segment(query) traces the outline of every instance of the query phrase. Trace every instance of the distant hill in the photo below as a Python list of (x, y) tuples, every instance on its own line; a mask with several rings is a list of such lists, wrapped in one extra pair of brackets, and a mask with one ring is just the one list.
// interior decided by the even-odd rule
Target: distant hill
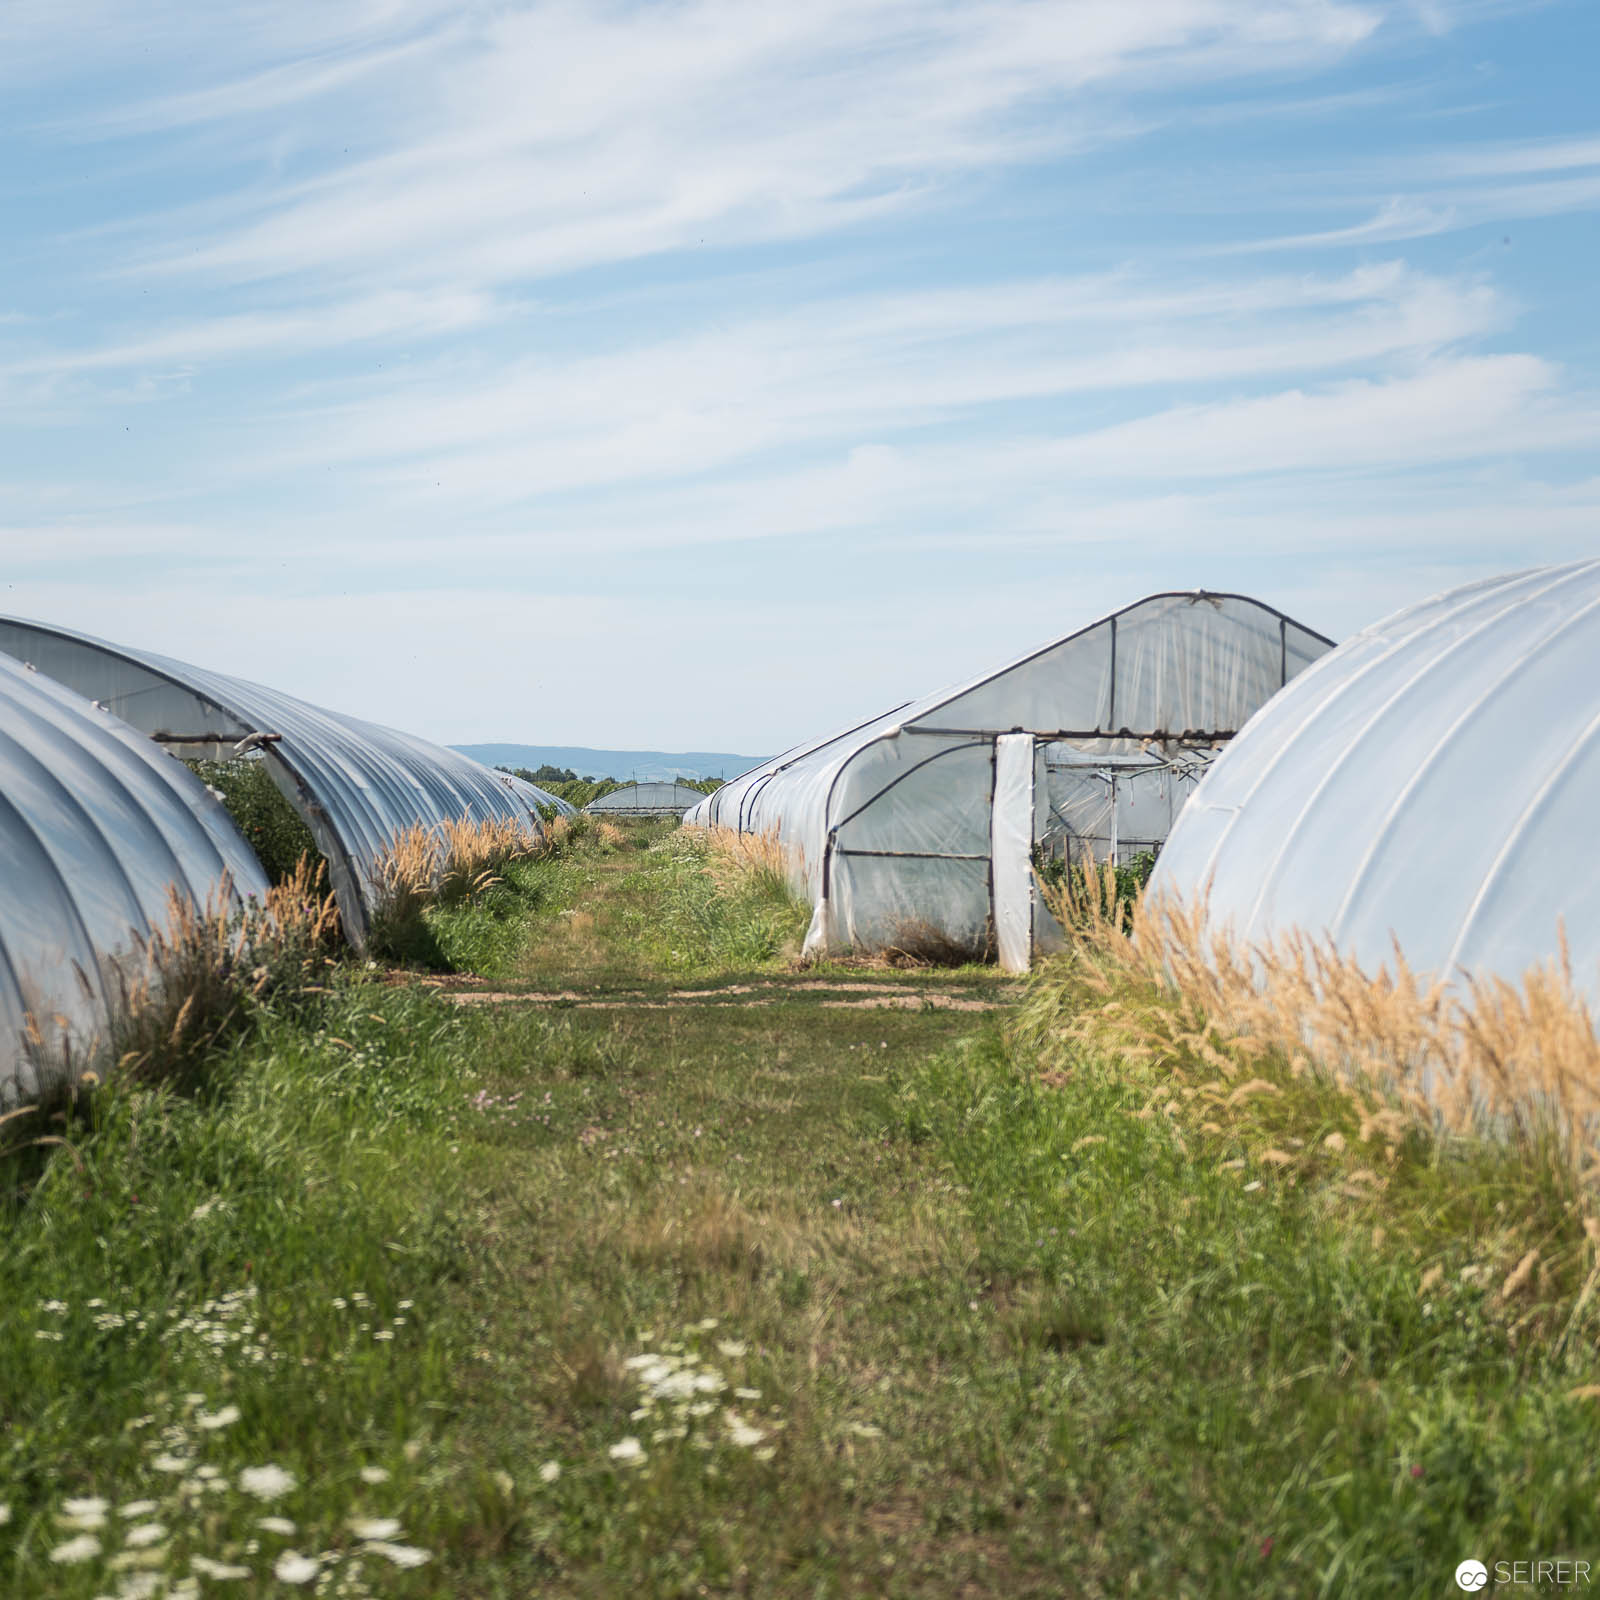
[(580, 747), (532, 746), (516, 744), (474, 744), (451, 747), (486, 765), (536, 769), (546, 764), (575, 771), (581, 776), (612, 777), (620, 780), (722, 777), (731, 778), (765, 761), (766, 757), (723, 753), (608, 750)]

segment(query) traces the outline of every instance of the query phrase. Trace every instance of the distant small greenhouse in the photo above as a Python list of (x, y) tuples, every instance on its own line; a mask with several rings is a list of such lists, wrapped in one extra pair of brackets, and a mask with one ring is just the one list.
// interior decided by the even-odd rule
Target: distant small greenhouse
[(584, 807), (585, 812), (604, 816), (680, 816), (706, 798), (702, 791), (677, 781), (646, 781), (629, 784), (597, 798)]

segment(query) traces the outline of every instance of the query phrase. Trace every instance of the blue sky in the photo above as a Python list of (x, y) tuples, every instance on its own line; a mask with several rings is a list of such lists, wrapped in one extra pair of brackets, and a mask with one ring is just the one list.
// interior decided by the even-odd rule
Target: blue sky
[(1155, 589), (1205, 587), (1252, 593), (1337, 636), (1455, 581), (1593, 552), (1600, 529), (1600, 102), (1600, 9), (1589, 0), (807, 0), (628, 4), (326, 0), (318, 4), (8, 0), (0, 15), (6, 268), (0, 280), (0, 512), (6, 609), (168, 651), (438, 738), (768, 751), (961, 678)]

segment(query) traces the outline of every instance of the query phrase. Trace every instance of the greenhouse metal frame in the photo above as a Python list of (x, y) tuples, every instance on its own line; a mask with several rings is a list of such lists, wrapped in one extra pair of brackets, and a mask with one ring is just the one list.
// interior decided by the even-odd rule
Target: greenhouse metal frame
[(1148, 596), (978, 678), (793, 749), (733, 780), (687, 813), (687, 824), (775, 834), (788, 856), (794, 885), (814, 903), (806, 951), (895, 949), (942, 959), (995, 955), (1007, 969), (1022, 970), (1057, 934), (1032, 869), (1036, 846), (1092, 861), (1118, 856), (1135, 837), (1121, 820), (1166, 815), (1141, 846), (1157, 845), (1212, 755), (1286, 682), (1332, 647), (1332, 641), (1260, 601), (1237, 594), (1179, 591)]

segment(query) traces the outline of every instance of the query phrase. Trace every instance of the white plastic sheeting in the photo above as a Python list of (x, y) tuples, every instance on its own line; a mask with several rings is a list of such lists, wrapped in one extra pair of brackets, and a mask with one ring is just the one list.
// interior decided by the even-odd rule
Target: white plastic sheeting
[(1030, 734), (1000, 734), (995, 743), (995, 791), (991, 819), (991, 867), (994, 932), (997, 962), (1005, 971), (1027, 971), (1034, 957), (1040, 895), (1032, 864), (1033, 847), (1040, 828), (1040, 767), (1045, 747)]
[(42, 675), (0, 655), (0, 1056), (0, 1110), (47, 1093), (66, 1059), (81, 1061), (104, 1032), (120, 992), (117, 968), (132, 982), (142, 977), (141, 940), (166, 926), (171, 889), (198, 906), (222, 905), (225, 882), (235, 897), (265, 895), (268, 886), (260, 866), (225, 810), (195, 777), (143, 736)]
[(571, 815), (572, 806), (513, 776), (492, 771), (462, 754), (392, 729), (320, 708), (258, 684), (56, 627), (15, 618), (0, 618), (0, 649), (86, 696), (183, 758), (217, 758), (244, 743), (261, 749), (276, 784), (300, 813), (325, 857), (347, 937), (362, 945), (372, 902), (372, 875), (380, 854), (397, 832), (414, 825), (433, 827), (452, 820), (536, 819), (541, 805)]
[(603, 815), (646, 816), (680, 816), (704, 797), (702, 791), (674, 781), (643, 781), (628, 785), (592, 800), (583, 808), (587, 812)]
[[(686, 823), (775, 833), (788, 852), (796, 887), (814, 902), (806, 950), (899, 948), (944, 956), (992, 951), (996, 925), (993, 865), (996, 739), (1017, 732), (1050, 749), (1030, 796), (1008, 792), (1002, 803), (1026, 807), (1019, 821), (1000, 823), (1005, 836), (1026, 829), (1034, 842), (1059, 842), (1083, 795), (1112, 804), (1106, 827), (1066, 838), (1062, 847), (1104, 859), (1119, 808), (1141, 805), (1141, 817), (1154, 810), (1145, 791), (1130, 783), (1118, 795), (1095, 774), (1108, 763), (1134, 763), (1166, 773), (1168, 814), (1184, 797), (1173, 765), (1197, 763), (1236, 731), (1282, 684), (1331, 647), (1330, 641), (1248, 597), (1197, 592), (1154, 595), (969, 683), (901, 707), (817, 743), (798, 747), (737, 778), (693, 808)], [(1098, 764), (1070, 771), (1067, 755), (1093, 756)]]
[(1347, 640), (1265, 708), (1213, 766), (1171, 835), (1150, 890), (1197, 898), (1208, 886), (1211, 926), (1247, 943), (1298, 931), (1325, 938), (1373, 971), (1390, 959), (1393, 939), (1416, 970), (1453, 981), (1463, 972), (1515, 980), (1534, 964), (1555, 960), (1564, 924), (1577, 982), (1600, 1005), (1600, 856), (1591, 843), (1600, 804), (1600, 560), (1523, 572), (1450, 591), (1385, 619)]

